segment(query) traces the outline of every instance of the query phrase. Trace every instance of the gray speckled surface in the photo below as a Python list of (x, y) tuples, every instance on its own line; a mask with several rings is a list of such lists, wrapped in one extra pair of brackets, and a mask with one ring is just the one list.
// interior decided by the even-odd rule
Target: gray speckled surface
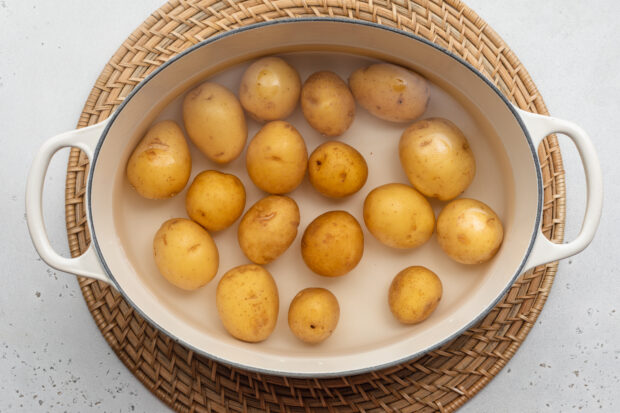
[[(0, 213), (4, 224), (0, 241), (0, 411), (155, 411), (165, 408), (127, 370), (108, 347), (90, 317), (74, 277), (51, 270), (38, 258), (31, 245), (24, 219), (24, 184), (33, 154), (46, 138), (74, 127), (88, 92), (106, 61), (126, 37), (153, 10), (161, 4), (161, 0), (122, 1), (63, 0), (55, 3), (32, 0), (1, 0), (0, 5), (0, 124), (1, 160)], [(620, 29), (616, 21), (620, 13), (620, 2), (605, 0), (587, 4), (579, 0), (561, 0), (505, 2), (471, 0), (467, 2), (502, 36), (527, 67), (554, 115), (575, 121), (591, 134), (599, 153), (605, 177), (605, 210), (597, 237), (587, 251), (562, 263), (549, 299), (535, 327), (510, 363), (485, 389), (461, 410), (466, 412), (543, 411), (617, 411), (620, 401), (620, 277), (617, 257), (619, 223), (614, 204), (620, 201), (618, 162), (613, 160), (620, 151), (620, 141), (614, 124), (620, 113)], [(48, 230), (55, 246), (68, 255), (64, 225), (64, 177), (68, 150), (60, 152), (52, 162), (44, 197)], [(568, 188), (567, 239), (577, 234), (584, 207), (585, 182), (576, 150), (562, 138)]]

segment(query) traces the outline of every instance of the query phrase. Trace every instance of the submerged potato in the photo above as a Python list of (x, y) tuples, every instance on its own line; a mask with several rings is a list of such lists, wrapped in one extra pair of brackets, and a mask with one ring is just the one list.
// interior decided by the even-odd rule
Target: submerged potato
[(362, 230), (356, 219), (346, 211), (331, 211), (321, 215), (309, 224), (302, 237), (301, 246), (302, 257), (309, 268), (319, 275), (334, 277), (343, 275), (351, 271), (358, 264), (362, 257), (364, 248), (364, 239)]
[(273, 278), (268, 271), (257, 265), (243, 265), (233, 268), (224, 275), (217, 286), (216, 295), (216, 305), (220, 319), (226, 330), (235, 338), (248, 342), (259, 342), (265, 340), (273, 331), (276, 325), (279, 308), (279, 300), (277, 287)]
[(306, 80), (302, 88), (301, 95), (301, 107), (304, 115), (309, 124), (316, 130), (322, 134), (328, 136), (333, 137), (341, 135), (348, 129), (353, 121), (355, 114), (355, 101), (351, 92), (346, 84), (337, 74), (327, 71), (321, 71), (313, 74)]
[(405, 269), (396, 275), (390, 286), (388, 294), (388, 301), (390, 309), (395, 318), (402, 323), (407, 324), (414, 324), (422, 322), (426, 319), (434, 312), (438, 305), (443, 293), (442, 284), (439, 278), (435, 273), (424, 267), (420, 266), (413, 266)]
[(207, 284), (216, 275), (219, 264), (219, 256), (217, 246), (207, 231), (191, 220), (179, 218), (164, 222), (154, 237), (153, 248), (155, 262), (161, 274), (171, 283), (184, 290), (194, 290)]
[(282, 59), (277, 57), (265, 57), (254, 62), (245, 71), (242, 78), (239, 91), (240, 100), (243, 107), (254, 119), (261, 121), (269, 121), (283, 119), (290, 115), (296, 107), (299, 99), (301, 87), (301, 81), (298, 72)]
[(191, 140), (203, 154), (213, 161), (221, 164), (229, 162), (238, 157), (244, 148), (247, 137), (247, 126), (242, 107), (234, 94), (221, 85), (211, 82), (205, 82), (187, 93), (184, 99), (182, 108), (185, 128)]
[(151, 199), (164, 199), (172, 197), (181, 191), (188, 182), (191, 171), (191, 158), (188, 146), (182, 131), (174, 121), (161, 121), (152, 126), (138, 144), (132, 153), (127, 163), (126, 172), (129, 182), (141, 196)]
[(430, 90), (428, 82), (423, 77), (412, 71), (396, 65), (384, 63), (378, 63), (359, 69), (352, 73), (349, 79), (349, 85), (353, 94), (360, 105), (374, 115), (382, 119), (395, 122), (409, 122), (421, 116), (426, 110), (430, 97)]
[(202, 172), (195, 177), (187, 192), (185, 205), (189, 217), (210, 231), (220, 231), (232, 225), (241, 215), (245, 207), (246, 197), (244, 186), (236, 176), (212, 170)]
[(340, 308), (337, 299), (329, 290), (322, 288), (306, 288), (298, 293), (291, 302), (288, 313), (288, 321), (289, 327), (295, 336), (306, 343), (315, 344), (319, 343), (327, 339), (333, 332), (338, 324), (340, 313)]
[(238, 240), (243, 253), (253, 262), (257, 264), (266, 264), (274, 260), (286, 251), (295, 239), (300, 221), (299, 209), (295, 201), (289, 197), (271, 195), (260, 200), (251, 207), (242, 218), (238, 230)]
[(489, 260), (496, 254), (503, 240), (503, 227), (499, 217), (489, 206), (477, 200), (462, 198), (453, 201), (446, 205), (439, 215), (437, 222), (437, 236), (440, 247), (455, 261), (465, 264), (478, 264)]
[(309, 158), (308, 167), (309, 179), (314, 188), (324, 195), (329, 197), (338, 198), (348, 196), (360, 190), (367, 180), (368, 173), (368, 169), (366, 161), (360, 153), (352, 147), (340, 142), (331, 141), (323, 144), (316, 148)]
[(407, 128), (400, 139), (399, 152), (401, 163), (410, 182), (417, 190), (429, 197), (437, 198), (444, 201), (453, 199), (463, 192), (471, 183), (475, 175), (476, 167), (473, 153), (465, 136), (452, 122), (441, 118), (430, 118), (416, 122)]

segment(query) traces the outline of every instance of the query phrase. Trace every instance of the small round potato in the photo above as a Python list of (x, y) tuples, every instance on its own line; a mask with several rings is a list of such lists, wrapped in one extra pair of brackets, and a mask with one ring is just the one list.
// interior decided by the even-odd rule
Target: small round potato
[(297, 130), (290, 123), (283, 121), (273, 121), (264, 125), (249, 143), (246, 155), (246, 165), (249, 176), (258, 188), (272, 194), (284, 194), (292, 191), (300, 185), (306, 173), (308, 155), (304, 140)]
[(439, 244), (446, 254), (459, 263), (468, 264), (479, 264), (487, 261), (495, 255), (503, 240), (503, 227), (499, 217), (489, 206), (477, 200), (462, 198), (453, 201), (446, 205), (438, 216), (437, 225), (437, 235)]
[(388, 296), (388, 301), (390, 309), (395, 318), (402, 323), (407, 324), (416, 324), (421, 322), (428, 318), (434, 311), (438, 305), (441, 299), (443, 290), (441, 281), (435, 273), (424, 267), (420, 266), (413, 266), (405, 269), (396, 275), (390, 286)]
[(243, 184), (236, 176), (219, 172), (214, 170), (206, 170), (197, 175), (188, 190), (186, 197), (186, 210), (189, 217), (210, 231), (220, 231), (232, 225), (241, 215), (245, 207), (246, 195)]
[(320, 275), (332, 277), (341, 276), (349, 272), (358, 264), (362, 257), (364, 248), (364, 241), (363, 232), (357, 220), (346, 211), (330, 211), (319, 216), (309, 224), (302, 237), (301, 246), (302, 257), (309, 268), (314, 272)]
[(185, 96), (182, 109), (185, 128), (190, 138), (200, 151), (211, 160), (220, 164), (227, 163), (237, 158), (244, 148), (247, 138), (247, 126), (243, 110), (236, 96), (223, 86), (212, 82), (206, 82), (193, 89)]
[(309, 158), (308, 167), (309, 179), (314, 188), (324, 195), (329, 197), (338, 198), (344, 197), (352, 194), (360, 190), (365, 183), (368, 175), (368, 169), (366, 161), (360, 153), (352, 147), (346, 144), (334, 141), (330, 141), (323, 144), (316, 148)]
[(298, 72), (281, 58), (275, 57), (265, 57), (254, 62), (247, 68), (242, 77), (239, 93), (242, 106), (253, 118), (259, 121), (269, 121), (283, 119), (290, 115), (296, 107), (300, 96), (301, 82)]
[(154, 236), (153, 247), (155, 262), (161, 274), (171, 283), (184, 290), (194, 290), (207, 284), (216, 275), (219, 264), (219, 256), (217, 246), (207, 231), (191, 220), (179, 218), (165, 221)]
[(216, 291), (216, 305), (220, 319), (225, 328), (233, 337), (246, 342), (259, 342), (268, 338), (276, 326), (279, 308), (279, 299), (277, 286), (271, 274), (263, 268), (257, 265), (241, 265), (230, 270), (221, 278)]
[(474, 178), (476, 167), (474, 156), (467, 140), (461, 131), (450, 121), (440, 118), (430, 118), (416, 122), (406, 129), (400, 140), (399, 147), (399, 152), (401, 163), (408, 178), (412, 185), (424, 195), (444, 201), (454, 199), (468, 187)]
[(291, 330), (295, 336), (306, 343), (317, 344), (327, 339), (334, 331), (338, 323), (340, 314), (340, 310), (338, 302), (336, 298), (329, 290), (322, 288), (306, 288), (298, 293), (291, 302), (288, 313), (288, 323)]
[(351, 92), (346, 84), (337, 74), (327, 71), (321, 71), (313, 74), (307, 79), (302, 88), (301, 95), (301, 107), (304, 115), (309, 124), (316, 130), (322, 134), (328, 136), (333, 137), (341, 135), (348, 129), (353, 121), (355, 114), (355, 101)]
[(435, 227), (435, 218), (434, 213), (427, 199), (413, 188), (407, 185), (395, 183), (379, 186), (368, 194), (364, 203), (363, 214), (365, 223), (369, 231), (382, 243), (391, 247), (405, 249), (418, 247), (429, 240)]
[(260, 200), (251, 207), (242, 218), (238, 230), (238, 240), (243, 253), (253, 262), (257, 264), (266, 264), (273, 261), (287, 250), (296, 238), (300, 219), (299, 209), (295, 201), (288, 197), (271, 195)]
[(184, 188), (190, 177), (192, 163), (189, 149), (182, 131), (175, 121), (161, 121), (152, 126), (138, 144), (132, 153), (128, 161), (126, 171), (129, 182), (141, 196), (151, 199), (166, 199), (174, 196)]
[(412, 71), (396, 65), (384, 63), (378, 63), (359, 69), (352, 73), (349, 79), (349, 85), (353, 94), (360, 105), (374, 115), (382, 119), (394, 122), (409, 122), (421, 116), (427, 108), (430, 97), (430, 90), (428, 82), (423, 77)]

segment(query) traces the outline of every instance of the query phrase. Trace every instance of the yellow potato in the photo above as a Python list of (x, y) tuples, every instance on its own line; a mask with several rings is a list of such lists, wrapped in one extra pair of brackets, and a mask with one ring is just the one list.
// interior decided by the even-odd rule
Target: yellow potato
[(440, 118), (430, 118), (416, 122), (406, 129), (401, 138), (399, 145), (399, 152), (401, 163), (409, 180), (416, 189), (426, 196), (437, 198), (444, 201), (453, 199), (463, 192), (471, 183), (475, 175), (476, 167), (473, 153), (466, 138), (458, 128), (450, 121)]
[(321, 71), (313, 74), (307, 79), (302, 88), (301, 95), (301, 107), (304, 115), (309, 124), (316, 130), (322, 134), (328, 136), (333, 137), (341, 135), (348, 129), (353, 121), (355, 114), (355, 101), (351, 92), (346, 84), (337, 74), (327, 71)]
[(268, 338), (276, 326), (279, 308), (279, 300), (277, 286), (271, 274), (263, 268), (257, 265), (244, 265), (233, 268), (224, 275), (217, 286), (216, 295), (216, 305), (220, 319), (226, 330), (235, 338), (248, 342), (259, 342)]
[(304, 140), (297, 130), (290, 123), (283, 121), (275, 121), (265, 124), (249, 143), (246, 155), (246, 167), (250, 177), (257, 187), (271, 194), (284, 194), (292, 191), (300, 185), (305, 175), (308, 155)]
[(395, 183), (378, 186), (369, 193), (364, 203), (363, 214), (365, 223), (369, 231), (382, 243), (391, 247), (404, 249), (417, 247), (428, 241), (432, 235), (435, 225), (435, 215), (428, 201), (413, 188), (407, 185)]
[(183, 116), (185, 128), (190, 138), (200, 151), (211, 160), (220, 164), (227, 163), (237, 158), (244, 148), (247, 137), (247, 126), (242, 107), (234, 94), (224, 87), (218, 84), (210, 82), (205, 82), (189, 92), (185, 97), (183, 103)]
[(307, 266), (314, 272), (320, 275), (332, 277), (340, 276), (349, 272), (358, 264), (362, 257), (364, 248), (364, 239), (362, 230), (356, 219), (346, 211), (331, 211), (321, 215), (311, 222), (304, 232), (301, 243), (302, 256)]
[(129, 182), (141, 196), (151, 199), (164, 199), (172, 197), (181, 191), (185, 186), (189, 179), (191, 171), (191, 158), (188, 146), (182, 131), (174, 121), (163, 121), (157, 123), (150, 128), (135, 148), (128, 161), (126, 171)]
[(171, 283), (184, 290), (194, 290), (207, 284), (216, 275), (219, 264), (219, 256), (217, 246), (207, 231), (191, 220), (179, 218), (164, 222), (154, 237), (153, 248), (155, 262), (161, 274)]
[(500, 218), (489, 206), (477, 200), (462, 198), (453, 201), (446, 205), (439, 215), (437, 222), (437, 236), (440, 247), (455, 261), (465, 264), (477, 264), (485, 262), (492, 258), (498, 250), (503, 240), (503, 228)]
[(314, 188), (324, 195), (329, 197), (338, 198), (347, 196), (359, 191), (366, 181), (368, 174), (368, 168), (365, 160), (361, 154), (351, 146), (339, 142), (331, 141), (323, 144), (316, 148), (309, 158), (308, 167), (309, 179)]
[(251, 261), (257, 264), (266, 264), (273, 261), (287, 250), (296, 237), (300, 219), (299, 209), (295, 201), (289, 197), (271, 195), (260, 200), (249, 209), (243, 217), (238, 228), (238, 241), (243, 252)]
[(407, 324), (414, 324), (422, 322), (430, 316), (435, 310), (441, 299), (443, 290), (441, 281), (435, 273), (424, 267), (420, 266), (413, 266), (405, 269), (396, 275), (390, 286), (388, 296), (388, 301), (390, 309), (395, 318), (402, 323)]
[(212, 170), (207, 170), (197, 175), (189, 188), (186, 197), (186, 210), (189, 217), (210, 231), (220, 231), (232, 225), (241, 215), (245, 207), (246, 197), (244, 186), (236, 176)]
[(291, 302), (288, 313), (288, 323), (291, 330), (295, 336), (306, 343), (315, 344), (319, 343), (327, 339), (334, 331), (338, 323), (340, 314), (340, 310), (338, 302), (336, 298), (329, 290), (322, 288), (306, 288), (298, 293)]
[(299, 99), (301, 87), (301, 81), (298, 72), (282, 59), (277, 57), (265, 57), (254, 62), (245, 71), (242, 78), (239, 92), (240, 100), (243, 107), (252, 117), (259, 121), (269, 121), (283, 119), (290, 115), (296, 107)]
[(421, 116), (427, 108), (430, 97), (430, 90), (428, 82), (423, 77), (412, 71), (396, 65), (384, 63), (378, 63), (357, 70), (349, 77), (349, 86), (356, 100), (367, 110), (372, 114), (382, 119), (395, 122), (409, 122)]

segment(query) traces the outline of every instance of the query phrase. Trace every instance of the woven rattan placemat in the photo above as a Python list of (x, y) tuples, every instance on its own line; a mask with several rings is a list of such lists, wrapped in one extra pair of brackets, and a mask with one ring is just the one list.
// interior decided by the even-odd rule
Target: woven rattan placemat
[[(494, 377), (514, 354), (534, 324), (545, 303), (557, 269), (555, 262), (520, 277), (495, 308), (478, 324), (453, 341), (422, 357), (392, 368), (355, 376), (324, 379), (305, 379), (271, 376), (248, 372), (224, 365), (198, 355), (178, 344), (143, 320), (122, 297), (105, 283), (83, 278), (79, 282), (89, 309), (104, 337), (127, 367), (151, 392), (178, 411), (373, 411), (453, 411), (472, 397)], [(106, 65), (90, 94), (77, 127), (94, 124), (108, 117), (142, 79), (170, 57), (210, 36), (241, 26), (272, 19), (311, 16), (337, 16), (376, 22), (414, 33), (440, 45), (468, 61), (496, 84), (518, 106), (532, 112), (547, 113), (544, 102), (523, 66), (498, 35), (470, 9), (458, 0), (366, 1), (334, 0), (173, 0), (156, 11), (130, 35)], [(564, 175), (559, 147), (555, 137), (551, 136), (539, 147), (544, 183), (543, 232), (557, 242), (563, 239), (565, 203)], [(66, 218), (70, 249), (74, 257), (86, 250), (90, 240), (85, 217), (84, 198), (88, 159), (76, 148), (71, 150), (66, 181)]]

